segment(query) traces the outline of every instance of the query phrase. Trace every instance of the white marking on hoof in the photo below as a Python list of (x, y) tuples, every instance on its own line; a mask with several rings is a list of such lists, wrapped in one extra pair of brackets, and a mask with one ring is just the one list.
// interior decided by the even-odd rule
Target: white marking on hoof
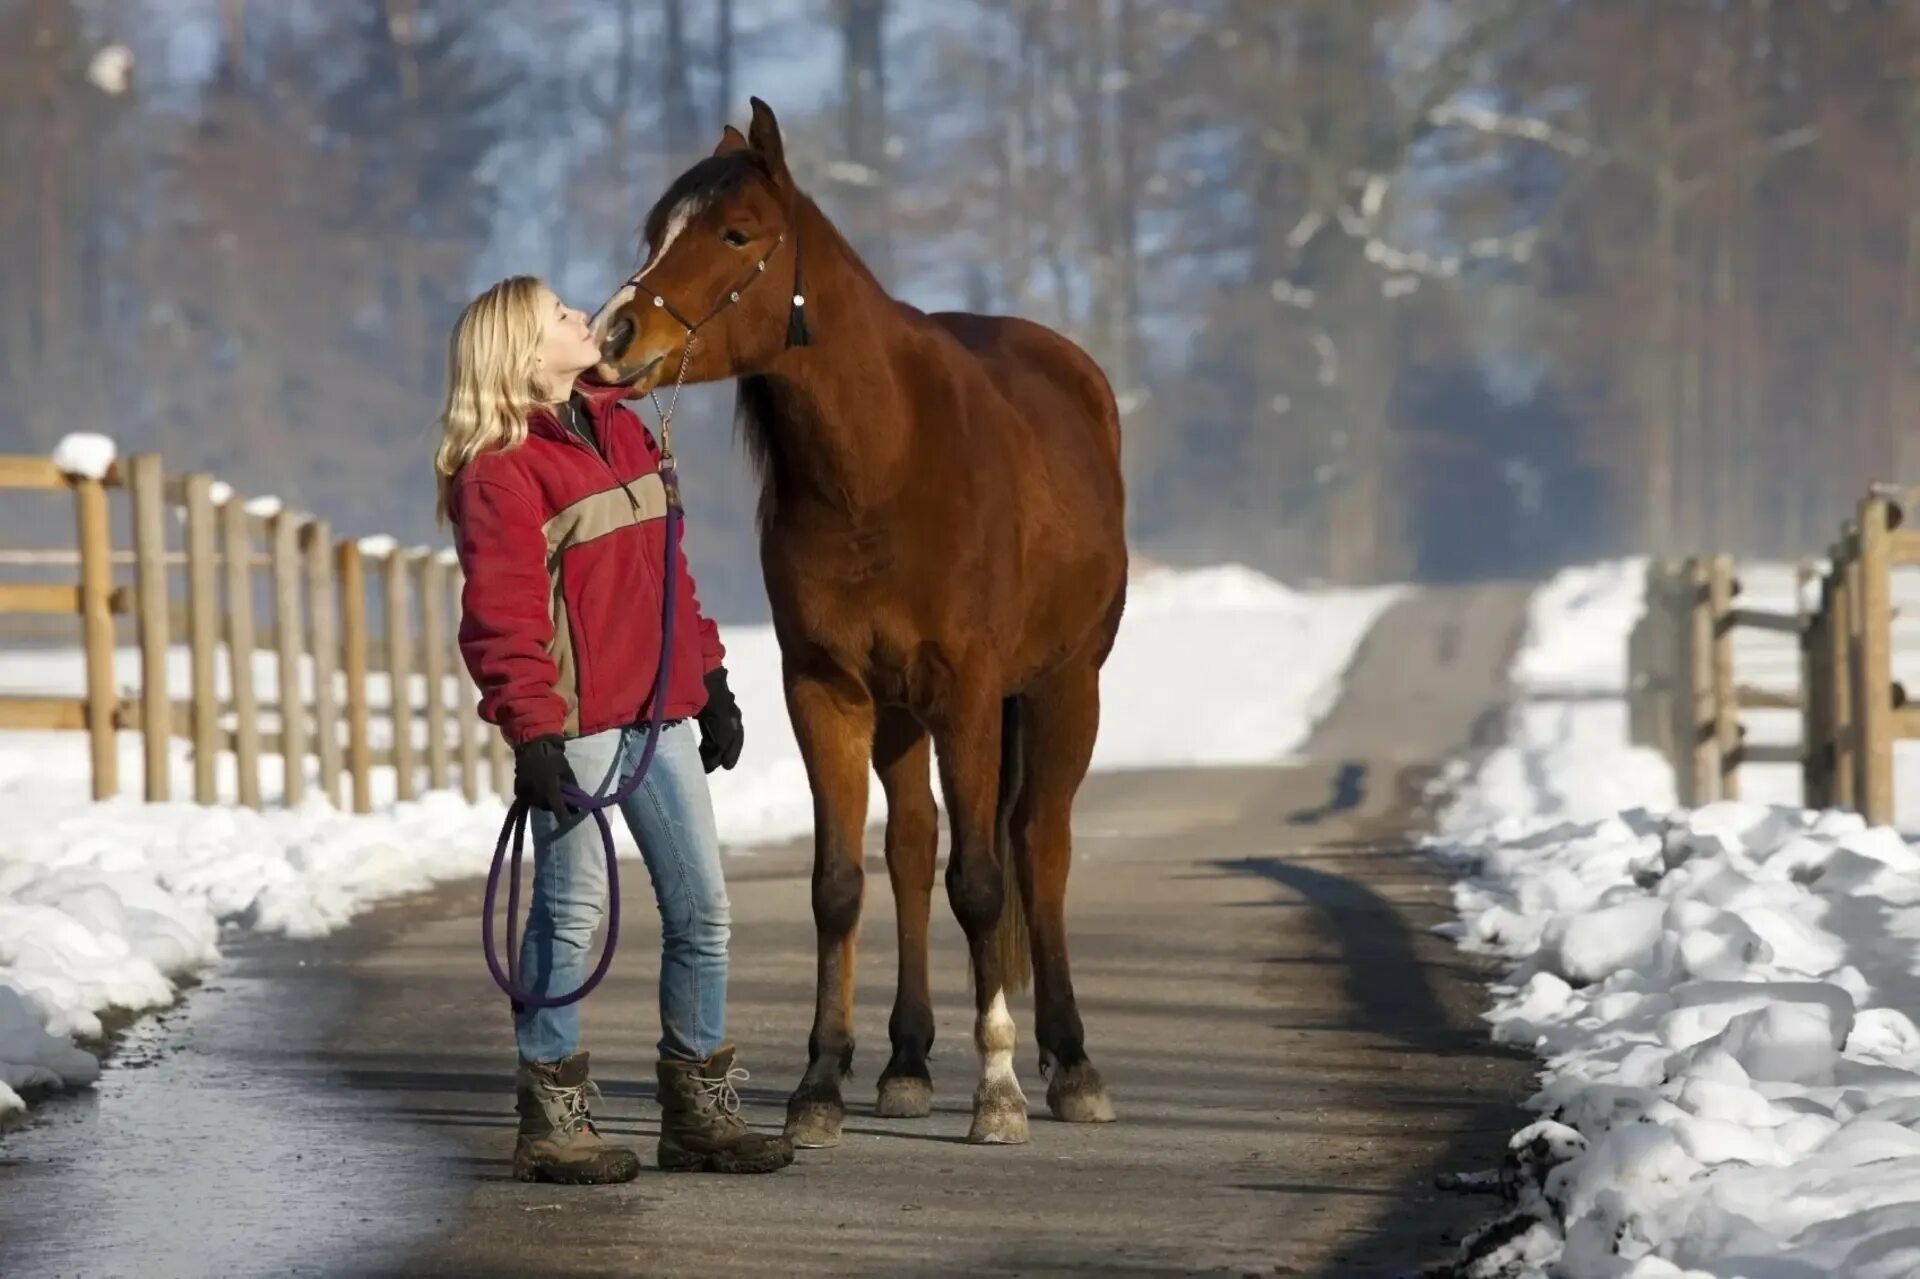
[(1027, 1103), (1012, 1066), (1017, 1031), (1006, 1005), (1003, 991), (997, 991), (986, 1013), (977, 1020), (975, 1038), (982, 1062), (981, 1082), (975, 1096), (974, 1117), (968, 1140), (977, 1144), (1020, 1144), (1028, 1141)]

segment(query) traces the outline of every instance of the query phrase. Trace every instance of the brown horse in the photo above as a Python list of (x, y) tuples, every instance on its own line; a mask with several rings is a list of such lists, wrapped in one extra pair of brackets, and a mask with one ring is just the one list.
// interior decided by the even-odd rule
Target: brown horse
[(893, 1054), (879, 1081), (879, 1114), (915, 1118), (931, 1111), (928, 920), (938, 841), (928, 736), (937, 753), (952, 834), (946, 892), (970, 947), (981, 1074), (969, 1140), (1024, 1142), (1028, 1111), (1011, 1063), (1016, 1034), (1004, 994), (1035, 974), (1036, 1031), (1051, 1112), (1069, 1122), (1111, 1121), (1112, 1102), (1089, 1059), (1070, 978), (1064, 918), (1072, 802), (1089, 764), (1099, 717), (1098, 676), (1120, 622), (1127, 576), (1117, 410), (1109, 384), (1092, 359), (1060, 334), (1018, 318), (923, 312), (890, 297), (815, 203), (793, 183), (775, 115), (756, 98), (748, 136), (728, 127), (716, 151), (677, 179), (647, 217), (648, 261), (596, 317), (608, 377), (647, 390), (664, 382), (739, 379), (740, 419), (761, 478), (761, 554), (792, 721), (816, 805), (812, 906), (818, 932), (818, 990), (808, 1069), (788, 1104), (788, 1132), (800, 1146), (837, 1145), (845, 1112), (839, 1082), (851, 1069), (855, 939), (864, 891), (862, 843), (870, 761), (887, 796), (886, 857), (898, 911), (898, 992), (889, 1025)]

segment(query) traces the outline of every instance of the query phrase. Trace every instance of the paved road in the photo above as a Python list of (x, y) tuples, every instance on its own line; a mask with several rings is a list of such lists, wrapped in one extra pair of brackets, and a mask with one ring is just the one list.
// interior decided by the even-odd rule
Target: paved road
[[(282, 1272), (423, 1274), (1038, 1273), (1393, 1275), (1438, 1258), (1484, 1206), (1435, 1196), (1432, 1173), (1495, 1162), (1531, 1076), (1529, 1063), (1488, 1046), (1477, 1022), (1481, 973), (1427, 929), (1447, 916), (1445, 887), (1408, 848), (1435, 764), (1497, 731), (1503, 671), (1523, 615), (1524, 591), (1486, 588), (1418, 594), (1387, 612), (1363, 648), (1347, 694), (1295, 767), (1096, 777), (1082, 794), (1069, 914), (1076, 982), (1093, 1052), (1122, 1117), (1108, 1128), (1053, 1124), (1037, 1100), (1030, 1146), (982, 1148), (963, 1143), (974, 1067), (960, 930), (935, 909), (936, 1112), (922, 1121), (878, 1121), (863, 1103), (884, 1060), (893, 971), (891, 904), (876, 847), (858, 973), (857, 1056), (844, 1144), (763, 1179), (645, 1175), (626, 1187), (571, 1191), (510, 1181), (512, 1045), (502, 1008), (477, 972), (472, 884), (387, 908), (320, 946), (259, 945), (155, 1041), (152, 1068), (111, 1072), (94, 1099), (63, 1109), (0, 1152), (0, 1203), (9, 1202), (0, 1273)], [(751, 1069), (748, 1118), (771, 1128), (804, 1064), (814, 957), (804, 850), (788, 846), (740, 858), (731, 882), (737, 943), (731, 1027)], [(652, 937), (643, 877), (634, 875), (625, 961), (587, 1012), (607, 1130), (651, 1149)], [(1018, 1065), (1030, 1098), (1042, 1097), (1025, 1009)]]

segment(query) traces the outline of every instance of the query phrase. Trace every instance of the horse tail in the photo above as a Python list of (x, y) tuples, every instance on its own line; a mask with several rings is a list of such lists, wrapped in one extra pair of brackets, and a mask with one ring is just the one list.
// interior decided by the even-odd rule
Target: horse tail
[(1019, 698), (1010, 697), (1003, 700), (999, 788), (996, 815), (995, 838), (1002, 869), (1003, 904), (994, 939), (994, 949), (1004, 990), (1012, 994), (1026, 990), (1032, 975), (1031, 945), (1026, 913), (1022, 858), (1016, 854), (1012, 837), (1012, 817), (1021, 792), (1024, 775), (1023, 726)]

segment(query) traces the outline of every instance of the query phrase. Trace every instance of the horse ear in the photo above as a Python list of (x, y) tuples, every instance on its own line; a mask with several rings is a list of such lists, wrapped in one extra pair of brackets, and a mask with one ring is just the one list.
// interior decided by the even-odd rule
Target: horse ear
[(752, 117), (747, 136), (753, 148), (760, 156), (775, 179), (783, 185), (791, 186), (791, 179), (784, 154), (784, 146), (778, 122), (771, 108), (761, 99), (755, 97), (751, 99)]
[(750, 147), (747, 138), (735, 127), (728, 125), (723, 128), (723, 134), (713, 153), (714, 156), (723, 156)]

